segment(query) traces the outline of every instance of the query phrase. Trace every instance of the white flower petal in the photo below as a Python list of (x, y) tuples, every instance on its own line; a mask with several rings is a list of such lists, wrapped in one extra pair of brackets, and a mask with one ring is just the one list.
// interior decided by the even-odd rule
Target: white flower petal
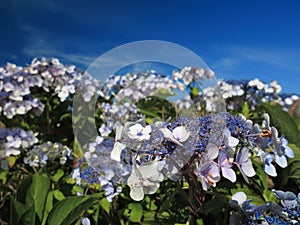
[(143, 129), (143, 133), (150, 134), (152, 130), (150, 125), (148, 125)]
[(16, 149), (10, 149), (5, 151), (5, 155), (6, 157), (11, 155), (15, 155), (15, 156), (20, 154), (22, 152), (20, 150)]
[(115, 140), (117, 141), (121, 139), (123, 130), (123, 126), (121, 125), (116, 125), (116, 133)]
[(294, 158), (294, 153), (292, 149), (290, 147), (286, 146), (285, 145), (285, 149), (284, 152), (286, 156), (290, 158)]
[(143, 186), (143, 190), (145, 194), (153, 194), (159, 189), (160, 183), (158, 182), (156, 183), (151, 183), (151, 185)]
[(187, 131), (185, 127), (181, 126), (177, 127), (172, 131), (172, 132), (175, 139), (181, 142), (182, 142), (186, 141), (189, 137), (190, 136), (190, 132)]
[(231, 137), (228, 137), (228, 146), (233, 148), (234, 147), (238, 145), (239, 141), (237, 138), (233, 137), (229, 136)]
[(223, 177), (227, 178), (229, 180), (234, 183), (236, 180), (236, 174), (233, 169), (224, 167), (221, 168), (221, 169)]
[(271, 165), (265, 165), (264, 167), (264, 171), (269, 175), (275, 177), (277, 176), (276, 167), (275, 169), (274, 165), (270, 164)]
[(249, 160), (241, 165), (241, 168), (247, 177), (253, 177), (256, 173), (253, 167), (251, 160), (249, 158)]
[(179, 141), (174, 138), (172, 132), (167, 128), (161, 128), (160, 130), (164, 135), (165, 138), (170, 140), (178, 145), (183, 146)]
[(144, 197), (144, 193), (143, 188), (142, 186), (132, 186), (134, 187), (130, 187), (130, 196), (133, 200), (137, 201), (141, 201)]
[(219, 149), (218, 146), (212, 143), (208, 143), (207, 147), (206, 148), (207, 153), (206, 156), (207, 160), (213, 160), (217, 158), (219, 153)]
[(119, 142), (116, 142), (114, 145), (114, 147), (111, 153), (111, 159), (112, 159), (119, 162), (122, 160), (120, 159), (122, 150), (127, 146)]
[(288, 164), (287, 161), (286, 157), (283, 155), (281, 156), (275, 155), (275, 161), (280, 167), (285, 168), (286, 168)]
[(235, 193), (232, 197), (232, 200), (237, 201), (239, 205), (242, 205), (247, 199), (247, 197), (245, 193), (243, 192), (239, 192)]

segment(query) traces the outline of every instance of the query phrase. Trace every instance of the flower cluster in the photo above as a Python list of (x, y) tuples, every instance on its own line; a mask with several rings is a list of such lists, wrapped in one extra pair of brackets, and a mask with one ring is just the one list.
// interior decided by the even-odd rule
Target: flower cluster
[(10, 119), (17, 115), (23, 115), (32, 110), (36, 115), (40, 115), (44, 109), (44, 105), (39, 98), (35, 96), (35, 91), (40, 92), (42, 91), (50, 93), (54, 96), (58, 96), (61, 102), (63, 102), (71, 95), (75, 93), (76, 86), (83, 90), (83, 97), (85, 101), (89, 101), (92, 95), (100, 94), (100, 83), (86, 74), (83, 77), (83, 72), (77, 69), (74, 65), (66, 66), (59, 62), (59, 60), (54, 58), (50, 60), (43, 58), (40, 60), (35, 59), (26, 67), (19, 67), (14, 64), (8, 63), (3, 67), (0, 67), (0, 112), (2, 111), (3, 115)]
[(292, 158), (294, 153), (287, 145), (287, 141), (284, 137), (278, 138), (278, 133), (275, 127), (270, 127), (269, 117), (265, 113), (264, 127), (255, 124), (241, 115), (234, 116), (226, 112), (210, 115), (199, 118), (180, 117), (173, 121), (158, 121), (150, 125), (146, 125), (145, 121), (141, 119), (135, 122), (127, 122), (123, 125), (117, 126), (115, 140), (108, 138), (104, 140), (99, 136), (95, 142), (90, 144), (89, 151), (84, 154), (93, 173), (91, 182), (100, 182), (103, 178), (115, 185), (127, 183), (131, 190), (130, 194), (133, 199), (138, 201), (144, 198), (144, 194), (153, 194), (159, 187), (159, 183), (166, 178), (177, 180), (184, 170), (191, 170), (201, 181), (203, 190), (216, 186), (222, 177), (235, 183), (237, 179), (237, 174), (241, 174), (247, 183), (255, 174), (251, 159), (255, 156), (262, 161), (266, 173), (272, 176), (276, 168), (270, 163), (274, 161), (281, 167), (287, 167), (287, 157)]
[(0, 154), (1, 168), (3, 169), (7, 169), (8, 167), (8, 163), (6, 159), (7, 157), (12, 155), (16, 156), (22, 154), (20, 153), (25, 152), (29, 150), (32, 146), (38, 142), (37, 133), (33, 133), (32, 131), (26, 131), (20, 128), (0, 128)]
[[(107, 99), (112, 98), (115, 100), (111, 103), (102, 103), (99, 107), (102, 111), (101, 118), (104, 122), (99, 131), (102, 136), (108, 136), (116, 126), (127, 121), (136, 120), (142, 117), (136, 105), (138, 101), (149, 96), (156, 96), (163, 98), (170, 96), (175, 95), (175, 92), (183, 94), (187, 91), (187, 86), (193, 83), (200, 85), (207, 79), (215, 79), (213, 71), (206, 69), (191, 67), (185, 67), (181, 70), (174, 70), (172, 77), (160, 74), (153, 71), (132, 73), (129, 73), (123, 76), (119, 75), (113, 75), (108, 78), (101, 89), (102, 93), (101, 96)], [(190, 98), (186, 101), (187, 107), (185, 108), (189, 108), (194, 104)], [(180, 100), (174, 102), (180, 109), (182, 103)]]
[(274, 202), (269, 202), (263, 205), (258, 206), (250, 203), (254, 200), (252, 199), (247, 200), (247, 195), (243, 192), (238, 192), (233, 195), (230, 204), (236, 211), (233, 212), (230, 218), (230, 224), (241, 224), (262, 225), (273, 224), (288, 225), (299, 224), (300, 218), (300, 192), (297, 196), (293, 193), (289, 191), (285, 192), (278, 190), (273, 190), (274, 195), (280, 200), (281, 206)]
[(206, 111), (211, 112), (217, 112), (221, 109), (222, 110), (238, 110), (238, 102), (248, 102), (253, 110), (259, 103), (264, 102), (276, 102), (281, 105), (286, 112), (294, 102), (299, 99), (299, 96), (295, 94), (291, 94), (287, 95), (280, 94), (281, 90), (281, 86), (275, 81), (273, 81), (269, 84), (263, 82), (258, 79), (252, 80), (228, 80), (230, 81), (219, 80), (214, 87), (210, 87), (204, 88), (202, 92), (199, 92), (197, 97), (194, 100), (196, 105), (202, 102), (206, 102), (205, 107)]
[(24, 163), (36, 167), (41, 167), (46, 166), (47, 162), (52, 161), (52, 162), (58, 159), (61, 165), (65, 164), (68, 158), (72, 160), (72, 150), (65, 146), (60, 143), (54, 143), (47, 141), (49, 142), (43, 143), (44, 144), (34, 146), (31, 150), (27, 152), (25, 157), (24, 158)]

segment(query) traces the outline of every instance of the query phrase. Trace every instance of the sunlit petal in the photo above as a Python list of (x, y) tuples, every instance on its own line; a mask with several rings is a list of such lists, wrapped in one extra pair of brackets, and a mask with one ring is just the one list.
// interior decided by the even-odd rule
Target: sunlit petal
[(275, 169), (274, 165), (271, 164), (267, 165), (267, 163), (264, 167), (264, 171), (269, 175), (273, 177), (276, 177), (277, 176), (276, 167)]
[(112, 159), (119, 162), (121, 161), (121, 154), (122, 150), (127, 146), (121, 143), (117, 142), (114, 145), (114, 147), (111, 153), (111, 159)]
[(236, 180), (236, 175), (233, 169), (224, 167), (221, 168), (221, 169), (223, 177), (227, 178), (229, 180), (234, 183)]
[(247, 197), (245, 193), (243, 192), (239, 192), (235, 193), (232, 197), (232, 200), (237, 201), (240, 206), (247, 200)]
[(206, 148), (207, 153), (206, 154), (206, 159), (209, 160), (213, 160), (217, 158), (219, 153), (219, 149), (218, 146), (212, 143), (209, 143)]
[(286, 157), (283, 155), (281, 156), (275, 155), (275, 161), (279, 166), (283, 168), (287, 167), (288, 164), (287, 161)]
[(177, 144), (178, 145), (183, 146), (179, 141), (175, 139), (172, 132), (167, 128), (161, 128), (160, 130), (164, 135), (165, 138)]
[(175, 139), (181, 142), (182, 142), (186, 141), (189, 137), (190, 136), (190, 132), (187, 131), (185, 127), (181, 126), (180, 127), (176, 127), (172, 132)]

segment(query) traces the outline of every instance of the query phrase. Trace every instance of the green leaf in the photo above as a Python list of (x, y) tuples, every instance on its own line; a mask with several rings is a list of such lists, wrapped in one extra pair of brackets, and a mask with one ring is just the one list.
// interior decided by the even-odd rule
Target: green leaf
[(253, 199), (252, 203), (258, 205), (263, 205), (265, 202), (262, 197), (257, 194), (247, 186), (240, 187), (242, 186), (238, 185), (236, 186), (241, 186), (236, 189), (232, 190), (231, 189), (232, 195), (236, 193), (237, 192), (244, 192), (246, 194), (247, 198), (247, 200), (249, 199)]
[(71, 191), (73, 195), (77, 195), (78, 192), (81, 193), (85, 192), (83, 191), (85, 190), (81, 187), (77, 185), (75, 185), (73, 186)]
[(161, 205), (160, 209), (158, 213), (158, 217), (159, 216), (169, 208), (171, 204), (174, 199), (175, 195), (179, 192), (179, 189), (177, 189), (169, 196), (168, 196), (166, 200), (165, 199)]
[(297, 127), (299, 132), (300, 132), (300, 116), (295, 116), (297, 117), (293, 117), (295, 123)]
[(148, 211), (150, 210), (146, 211), (143, 213), (143, 224), (147, 224), (153, 222), (155, 225), (156, 223), (154, 223), (155, 217), (156, 211)]
[(35, 212), (36, 210), (33, 204), (32, 206), (29, 210), (24, 213), (20, 219), (18, 224), (21, 225), (36, 225), (40, 223), (36, 223), (36, 216)]
[(83, 156), (83, 152), (81, 147), (76, 137), (75, 136), (73, 143), (73, 154), (78, 158), (82, 158)]
[(195, 87), (191, 88), (191, 93), (193, 96), (197, 96), (199, 92), (199, 88)]
[[(27, 193), (27, 192), (30, 187), (32, 183), (32, 176), (30, 176), (26, 178), (20, 183), (20, 185), (18, 186), (16, 198), (17, 200), (18, 201), (24, 204), (25, 204), (26, 200), (27, 198), (28, 200)], [(32, 198), (31, 199), (32, 201)]]
[(30, 188), (30, 192), (32, 193), (34, 203), (36, 212), (42, 222), (44, 211), (44, 210), (48, 194), (50, 186), (50, 182), (49, 178), (45, 175), (36, 173), (33, 177), (32, 184)]
[(6, 185), (7, 178), (8, 170), (4, 170), (0, 171), (0, 179), (4, 185), (5, 183)]
[(143, 214), (143, 208), (141, 204), (139, 203), (129, 203), (126, 210), (124, 212), (125, 216), (127, 216), (128, 217), (130, 221), (135, 222), (140, 222), (142, 218)]
[(44, 211), (44, 217), (42, 223), (43, 224), (45, 224), (46, 220), (47, 217), (51, 210), (52, 210), (53, 206), (53, 192), (55, 191), (52, 191), (48, 193), (47, 199)]
[(287, 171), (286, 177), (285, 175), (286, 181), (285, 181), (286, 183), (288, 179), (292, 179), (296, 181), (299, 181), (300, 177), (300, 148), (292, 144), (289, 144), (289, 148), (290, 146), (294, 152), (294, 158), (290, 159), (289, 158), (289, 163), (287, 169), (286, 167)]
[(148, 116), (155, 118), (155, 117), (159, 117), (159, 115), (151, 111), (144, 109), (140, 109), (140, 112), (145, 115)]
[(100, 201), (100, 206), (104, 209), (107, 214), (110, 214), (111, 204), (112, 203), (108, 202), (106, 198), (102, 198)]
[(58, 169), (56, 173), (52, 176), (51, 175), (51, 180), (54, 182), (58, 182), (64, 175), (64, 171), (62, 169)]
[(27, 210), (26, 206), (20, 202), (16, 201), (15, 199), (11, 198), (11, 203), (10, 224), (13, 225), (17, 225), (19, 221), (19, 220), (22, 216)]
[(51, 211), (47, 219), (46, 224), (51, 225), (58, 225), (56, 224), (64, 225), (68, 225), (75, 221), (80, 217), (82, 213), (88, 209), (99, 197), (98, 193), (97, 195), (81, 196), (74, 196), (68, 197), (61, 201), (56, 203), (52, 210)]
[(197, 225), (204, 225), (204, 223), (202, 219), (197, 219), (196, 221)]
[(59, 190), (54, 190), (53, 193), (53, 195), (55, 198), (56, 199), (59, 201), (63, 200), (64, 198), (65, 200), (65, 197), (63, 193)]
[(7, 159), (9, 167), (13, 167), (15, 165), (17, 158), (17, 156), (9, 156), (5, 159)]
[(250, 108), (248, 102), (244, 102), (242, 106), (242, 113), (247, 119), (248, 117), (250, 112)]
[(259, 191), (260, 195), (262, 196), (265, 202), (272, 201), (275, 199), (276, 199), (272, 191), (269, 190), (268, 183), (267, 175), (264, 171), (259, 161), (254, 159), (252, 162), (255, 168), (256, 174), (257, 175), (250, 179), (252, 180), (251, 186), (253, 190)]
[(270, 115), (271, 123), (271, 125), (277, 128), (280, 134), (284, 134), (290, 143), (297, 144), (295, 145), (300, 146), (300, 133), (294, 121), (290, 115), (286, 112), (282, 110), (281, 106), (277, 104), (265, 103), (263, 103), (258, 107), (261, 108)]
[(216, 215), (220, 213), (225, 206), (224, 202), (219, 199), (220, 198), (213, 197), (213, 198), (206, 203), (205, 202), (204, 208), (205, 206), (205, 212), (207, 212), (207, 213)]

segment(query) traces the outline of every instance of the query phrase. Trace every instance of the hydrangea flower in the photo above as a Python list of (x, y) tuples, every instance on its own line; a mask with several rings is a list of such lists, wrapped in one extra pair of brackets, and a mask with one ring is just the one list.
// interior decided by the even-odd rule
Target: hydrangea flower
[(249, 183), (248, 177), (252, 177), (256, 174), (254, 169), (252, 165), (251, 159), (249, 157), (249, 152), (247, 147), (244, 147), (237, 153), (235, 163), (238, 167), (246, 182)]
[(201, 181), (203, 190), (209, 190), (207, 189), (211, 186), (216, 187), (216, 183), (220, 180), (221, 177), (220, 176), (219, 167), (213, 163), (211, 162), (207, 162), (202, 165), (197, 165), (195, 172), (196, 175), (201, 178)]
[(148, 140), (150, 139), (151, 127), (152, 126), (148, 125), (145, 127), (144, 127), (140, 124), (138, 123), (130, 127), (129, 128), (129, 132), (127, 134), (129, 138), (134, 139), (141, 141), (144, 140)]
[(1, 168), (6, 169), (8, 169), (8, 167), (6, 159), (7, 157), (12, 155), (17, 156), (21, 154), (22, 152), (24, 153), (27, 151), (34, 145), (38, 142), (37, 133), (33, 133), (33, 131), (26, 131), (22, 129), (18, 128), (0, 128), (0, 154)]
[(190, 134), (190, 133), (185, 127), (181, 126), (177, 127), (171, 131), (167, 128), (161, 128), (160, 130), (164, 135), (165, 138), (183, 147), (182, 142), (184, 142), (189, 138)]
[(230, 154), (225, 150), (224, 150), (219, 153), (219, 164), (221, 169), (222, 175), (222, 176), (226, 178), (232, 182), (234, 183), (236, 180), (236, 174), (232, 168), (234, 159), (232, 155)]
[(159, 171), (159, 163), (158, 161), (154, 161), (152, 162), (146, 163), (138, 167), (134, 165), (131, 173), (129, 177), (128, 176), (127, 184), (130, 188), (130, 195), (133, 200), (138, 201), (142, 200), (144, 198), (144, 194), (152, 194), (156, 192), (160, 185), (160, 183), (163, 179), (164, 178), (163, 174)]

